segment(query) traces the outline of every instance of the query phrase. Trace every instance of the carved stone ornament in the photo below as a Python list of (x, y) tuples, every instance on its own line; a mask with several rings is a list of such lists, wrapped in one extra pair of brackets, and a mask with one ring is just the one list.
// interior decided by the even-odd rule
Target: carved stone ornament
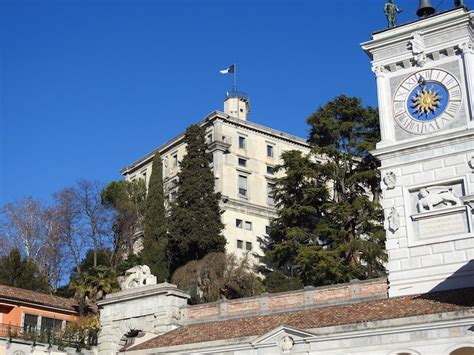
[(281, 350), (285, 353), (289, 353), (293, 347), (294, 345), (294, 339), (288, 336), (284, 336), (286, 337), (283, 337), (280, 344), (281, 348)]
[(125, 272), (125, 276), (118, 277), (118, 281), (122, 290), (125, 290), (144, 286), (157, 284), (156, 276), (152, 275), (150, 268), (146, 265), (138, 265), (129, 269)]
[(383, 181), (387, 188), (388, 189), (392, 189), (395, 187), (397, 179), (395, 173), (391, 171), (390, 171), (383, 177)]
[(452, 187), (440, 186), (433, 186), (428, 188), (421, 188), (418, 195), (419, 200), (417, 206), (419, 212), (430, 211), (434, 210), (438, 206), (442, 208), (452, 206), (463, 205), (463, 202), (458, 198), (454, 192)]
[(400, 215), (396, 208), (394, 207), (393, 206), (388, 217), (388, 229), (393, 233), (395, 233), (400, 227)]
[(471, 156), (468, 162), (469, 167), (472, 169), (474, 169), (474, 156)]
[(474, 54), (474, 44), (469, 42), (465, 42), (460, 45), (459, 48), (463, 54)]
[(385, 68), (382, 66), (377, 66), (373, 65), (371, 69), (373, 73), (374, 73), (376, 77), (383, 75), (385, 72)]
[(415, 32), (413, 36), (412, 40), (409, 41), (410, 48), (412, 52), (415, 63), (422, 68), (426, 62), (425, 47), (424, 39), (423, 38), (421, 33), (419, 32)]

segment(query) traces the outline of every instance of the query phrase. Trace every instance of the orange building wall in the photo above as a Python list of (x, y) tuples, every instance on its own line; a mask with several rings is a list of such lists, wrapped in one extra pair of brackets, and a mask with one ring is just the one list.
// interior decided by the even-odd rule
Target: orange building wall
[(4, 313), (5, 307), (0, 307), (0, 312), (3, 312), (1, 323), (10, 325), (15, 326), (21, 326), (22, 314), (29, 314), (48, 317), (62, 320), (71, 321), (76, 320), (78, 316), (57, 312), (41, 310), (29, 307), (21, 306), (16, 306), (7, 313)]

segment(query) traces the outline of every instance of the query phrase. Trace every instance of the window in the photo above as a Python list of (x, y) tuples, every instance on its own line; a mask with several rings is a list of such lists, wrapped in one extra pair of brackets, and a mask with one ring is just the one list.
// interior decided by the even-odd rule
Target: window
[(272, 206), (275, 204), (274, 197), (274, 189), (275, 185), (271, 183), (267, 183), (267, 204)]
[(42, 316), (44, 317), (41, 317), (41, 332), (50, 331), (60, 331), (61, 329), (62, 324), (62, 320), (46, 317)]
[(271, 231), (271, 227), (269, 226), (265, 226), (265, 233), (266, 235), (270, 235)]
[(24, 316), (24, 320), (23, 329), (27, 332), (33, 331), (37, 329), (36, 328), (38, 323), (38, 317), (37, 315), (25, 314)]
[(212, 141), (212, 133), (210, 134), (208, 134), (206, 138), (207, 143), (210, 144)]
[(236, 227), (241, 229), (242, 227), (243, 229), (243, 221), (240, 219), (236, 219)]
[(247, 160), (243, 158), (238, 158), (238, 165), (242, 167), (246, 167), (247, 163)]
[(237, 248), (242, 249), (243, 249), (243, 241), (241, 240), (237, 240)]
[(241, 149), (245, 149), (246, 147), (246, 138), (241, 136), (239, 136), (239, 148)]
[(267, 145), (267, 157), (269, 157), (273, 158), (274, 154), (274, 147), (271, 145)]
[(238, 186), (239, 196), (242, 197), (247, 197), (248, 193), (247, 188), (247, 177), (245, 176), (239, 175), (238, 178)]
[(252, 243), (250, 242), (246, 242), (246, 250), (248, 251), (252, 250)]
[(270, 175), (274, 175), (275, 172), (274, 167), (270, 166), (267, 166), (267, 174)]
[(244, 229), (247, 230), (252, 230), (252, 222), (246, 221), (245, 221), (244, 225)]
[(173, 165), (173, 167), (177, 167), (178, 165), (178, 154), (174, 154), (172, 157)]
[(141, 173), (143, 181), (146, 183), (148, 181), (146, 179), (147, 175), (146, 171), (144, 171)]

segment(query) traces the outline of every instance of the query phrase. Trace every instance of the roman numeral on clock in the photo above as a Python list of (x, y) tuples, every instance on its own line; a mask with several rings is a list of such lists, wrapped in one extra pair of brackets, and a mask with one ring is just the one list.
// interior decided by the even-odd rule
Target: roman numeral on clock
[(458, 102), (450, 102), (447, 107), (445, 112), (447, 112), (445, 113), (453, 118), (459, 108), (460, 107), (460, 103)]
[(461, 93), (460, 89), (455, 89), (449, 92), (449, 93), (451, 97), (451, 98), (455, 99), (456, 98), (460, 98), (461, 94)]

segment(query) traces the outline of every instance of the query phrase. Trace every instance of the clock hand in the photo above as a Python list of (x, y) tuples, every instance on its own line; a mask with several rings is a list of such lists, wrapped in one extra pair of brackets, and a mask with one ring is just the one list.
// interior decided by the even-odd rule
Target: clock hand
[(424, 77), (420, 75), (418, 82), (419, 85), (423, 87), (425, 87), (426, 83), (426, 81)]

